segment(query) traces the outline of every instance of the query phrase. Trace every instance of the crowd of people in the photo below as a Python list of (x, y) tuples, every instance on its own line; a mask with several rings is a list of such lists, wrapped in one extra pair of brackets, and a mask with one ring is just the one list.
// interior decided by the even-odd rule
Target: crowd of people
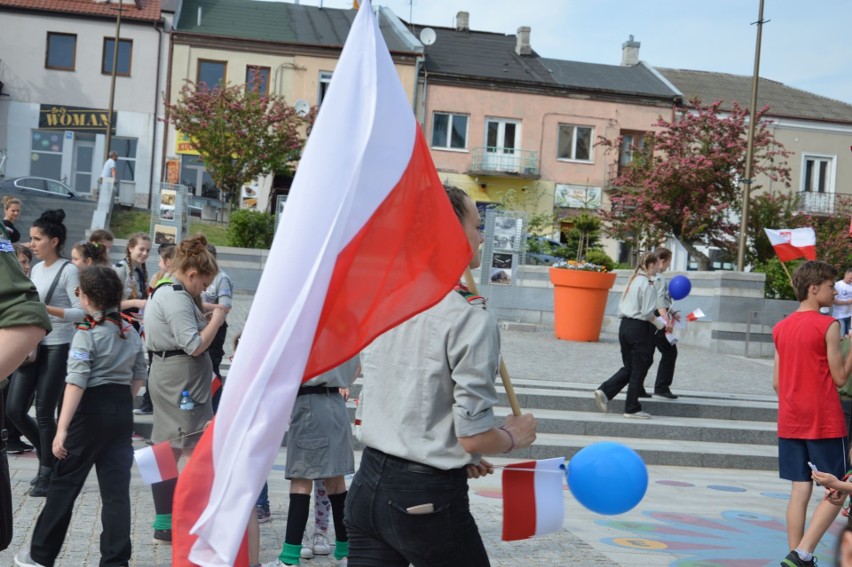
[[(159, 248), (160, 272), (149, 278), (145, 265), (153, 244), (146, 233), (130, 236), (123, 259), (110, 266), (111, 233), (95, 230), (87, 241), (73, 244), (66, 259), (66, 232), (62, 210), (46, 210), (30, 227), (27, 247), (10, 246), (22, 286), (22, 292), (36, 309), (21, 360), (9, 365), (7, 410), (10, 423), (19, 433), (19, 449), (36, 451), (40, 465), (28, 495), (47, 499), (27, 545), (15, 555), (16, 565), (52, 565), (62, 549), (76, 499), (90, 470), (96, 466), (102, 501), (101, 565), (127, 565), (131, 557), (129, 492), (134, 413), (153, 413), (152, 443), (168, 442), (177, 461), (188, 460), (215, 410), (211, 377), (219, 374), (232, 291), (231, 279), (218, 267), (215, 250), (201, 234)], [(303, 384), (299, 389), (289, 431), (287, 473), (291, 489), (285, 541), (280, 556), (268, 565), (293, 565), (316, 555), (332, 555), (337, 564), (446, 564), (446, 555), (435, 536), (458, 531), (472, 565), (489, 564), (467, 501), (467, 480), (494, 472), (482, 454), (500, 454), (527, 447), (535, 440), (536, 422), (532, 415), (509, 416), (501, 425), (493, 413), (500, 340), (494, 316), (462, 289), (450, 292), (443, 302), (395, 330), (352, 360)], [(362, 371), (375, 403), (364, 405), (365, 462), (353, 481), (359, 488), (356, 498), (348, 493), (344, 477), (356, 471), (346, 401), (350, 384)], [(438, 331), (452, 340), (435, 344), (423, 358), (446, 361), (423, 372), (416, 388), (394, 392), (389, 373), (405, 361), (398, 355), (415, 350), (437, 316), (444, 322)], [(154, 544), (171, 544), (172, 504), (177, 478), (151, 485), (155, 514), (152, 524)], [(400, 429), (390, 424), (401, 416), (383, 413), (385, 395), (397, 396), (409, 404), (433, 380), (441, 395), (421, 401), (424, 419)], [(474, 254), (470, 267), (479, 266), (479, 212), (465, 192), (450, 188), (448, 195)], [(251, 563), (258, 566), (258, 524), (270, 520), (268, 497), (261, 493), (249, 525)], [(425, 519), (437, 528), (430, 543), (413, 547), (394, 532), (415, 529)], [(403, 506), (398, 512), (372, 517), (373, 500), (385, 498), (389, 489)], [(10, 238), (22, 203), (5, 201), (4, 238)], [(391, 474), (419, 486), (413, 494), (390, 483), (377, 488), (376, 479)], [(150, 399), (134, 410), (133, 401), (144, 384)], [(313, 494), (315, 523), (312, 535), (307, 523)], [(390, 429), (402, 433), (388, 441), (383, 438)], [(440, 435), (435, 436), (435, 422), (442, 423)]]

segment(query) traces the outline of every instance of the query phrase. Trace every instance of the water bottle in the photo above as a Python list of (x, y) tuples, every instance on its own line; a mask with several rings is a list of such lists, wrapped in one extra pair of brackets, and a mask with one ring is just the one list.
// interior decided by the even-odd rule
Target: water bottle
[(182, 410), (193, 410), (196, 406), (196, 402), (192, 399), (188, 390), (182, 391), (179, 403), (179, 408)]

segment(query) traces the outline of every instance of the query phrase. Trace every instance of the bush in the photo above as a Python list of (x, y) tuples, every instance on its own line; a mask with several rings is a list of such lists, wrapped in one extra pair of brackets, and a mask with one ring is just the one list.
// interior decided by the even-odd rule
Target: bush
[[(765, 288), (765, 297), (771, 299), (795, 300), (795, 294), (790, 283), (790, 280), (779, 259), (775, 257), (764, 263), (756, 266), (754, 272), (766, 273)], [(791, 275), (802, 262), (798, 261), (787, 264), (788, 269)]]
[(228, 245), (234, 247), (267, 249), (271, 247), (274, 234), (275, 221), (273, 215), (263, 212), (247, 210), (235, 210), (230, 215), (227, 234), (228, 238)]
[(591, 249), (585, 254), (585, 261), (605, 267), (607, 272), (610, 272), (616, 268), (616, 262), (607, 254), (601, 250), (597, 249)]

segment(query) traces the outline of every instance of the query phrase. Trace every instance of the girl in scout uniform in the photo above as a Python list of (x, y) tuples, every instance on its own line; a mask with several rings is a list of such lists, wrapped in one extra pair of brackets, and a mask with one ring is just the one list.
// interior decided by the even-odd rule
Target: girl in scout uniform
[(132, 402), (146, 375), (146, 361), (140, 337), (132, 327), (121, 319), (117, 310), (122, 294), (122, 283), (111, 267), (95, 266), (81, 274), (78, 292), (81, 306), (87, 314), (85, 322), (79, 325), (71, 343), (64, 396), (56, 434), (52, 442), (52, 453), (58, 459), (53, 471), (46, 501), (34, 529), (29, 549), (21, 550), (15, 558), (18, 565), (53, 565), (61, 550), (71, 520), (74, 504), (92, 468), (96, 466), (102, 505), (101, 518), (103, 531), (100, 540), (101, 566), (127, 565), (131, 556), (131, 532), (130, 483), (132, 459), (131, 437), (133, 424)]
[[(74, 292), (80, 283), (76, 266), (60, 256), (66, 237), (66, 230), (62, 222), (65, 216), (63, 210), (47, 210), (30, 226), (30, 248), (36, 257), (42, 261), (31, 268), (31, 279), (37, 289), (51, 319), (53, 331), (42, 340), (38, 347), (35, 361), (19, 368), (14, 375), (7, 393), (7, 412), (11, 420), (36, 448), (40, 461), (39, 474), (29, 495), (41, 497), (46, 495), (52, 466), (55, 460), (50, 449), (56, 430), (55, 411), (62, 392), (62, 385), (66, 375), (66, 364), (75, 323), (82, 321), (85, 315)], [(29, 403), (35, 393), (36, 420), (28, 415)]]
[[(148, 384), (153, 404), (153, 430), (151, 438), (154, 443), (170, 441), (177, 461), (181, 455), (188, 458), (200, 437), (199, 433), (213, 416), (211, 401), (211, 385), (212, 365), (207, 351), (225, 317), (224, 309), (215, 309), (206, 316), (200, 309), (200, 295), (211, 283), (218, 271), (216, 261), (208, 250), (206, 238), (200, 234), (179, 242), (171, 266), (172, 272), (170, 282), (162, 282), (153, 292), (147, 303), (144, 316), (145, 334), (145, 345), (152, 354)], [(171, 544), (171, 508), (177, 478), (152, 485), (156, 517), (154, 524), (154, 542)], [(191, 409), (180, 409), (182, 391), (188, 391), (194, 405)]]
[(600, 411), (606, 413), (608, 409), (608, 401), (612, 399), (626, 386), (628, 386), (623, 417), (631, 418), (648, 419), (652, 416), (643, 410), (638, 400), (647, 373), (653, 361), (654, 343), (654, 334), (658, 328), (665, 328), (665, 322), (660, 321), (655, 313), (657, 305), (657, 292), (654, 286), (654, 279), (660, 268), (660, 261), (657, 255), (649, 251), (641, 257), (634, 273), (629, 280), (619, 304), (619, 315), (621, 319), (619, 330), (619, 339), (623, 366), (594, 392), (596, 402)]
[[(495, 384), (499, 363), (499, 331), (493, 315), (455, 290), (436, 305), (377, 338), (361, 355), (364, 380), (361, 440), (365, 445), (360, 466), (350, 486), (344, 511), (350, 546), (349, 560), (353, 565), (418, 566), (446, 565), (489, 566), (488, 557), (469, 507), (467, 480), (493, 472), (493, 467), (480, 455), (505, 453), (531, 445), (535, 438), (536, 422), (532, 415), (510, 416), (500, 425), (492, 409), (498, 402)], [(480, 217), (474, 202), (459, 188), (447, 188), (448, 196), (473, 252), (469, 268), (480, 266)]]
[[(128, 240), (125, 257), (114, 267), (124, 285), (124, 290), (121, 305), (122, 312), (131, 317), (136, 317), (140, 310), (144, 308), (146, 303), (148, 286), (148, 275), (145, 263), (149, 257), (152, 245), (149, 235), (145, 233), (140, 232), (132, 235)], [(134, 327), (138, 329), (138, 325), (134, 322)]]

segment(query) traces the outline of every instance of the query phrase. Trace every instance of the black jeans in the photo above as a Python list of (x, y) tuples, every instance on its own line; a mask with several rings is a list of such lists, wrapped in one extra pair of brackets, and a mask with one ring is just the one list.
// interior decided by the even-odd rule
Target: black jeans
[[(410, 564), (416, 567), (458, 566), (475, 567), (490, 566), (489, 560), (475, 522), (469, 508), (467, 474), (464, 468), (444, 471), (388, 455), (368, 447), (364, 449), (360, 466), (351, 484), (345, 506), (345, 521), (349, 536), (350, 550), (348, 561), (349, 567), (406, 567)], [(419, 514), (406, 511), (412, 507), (431, 504), (435, 511)]]
[(37, 562), (47, 566), (52, 566), (62, 547), (70, 522), (75, 501), (81, 490), (92, 467), (96, 467), (102, 505), (101, 510), (102, 533), (100, 539), (101, 567), (126, 566), (131, 556), (131, 516), (129, 491), (133, 453), (131, 444), (133, 403), (129, 385), (105, 385), (87, 389), (71, 423), (65, 445), (69, 455), (64, 459), (58, 460), (53, 470), (45, 504), (33, 531), (30, 556)]
[(650, 322), (627, 318), (622, 318), (619, 330), (619, 338), (623, 367), (598, 388), (611, 400), (628, 384), (627, 395), (625, 405), (625, 413), (636, 413), (642, 409), (637, 397), (643, 388), (644, 380), (652, 363), (654, 350), (653, 335), (655, 328)]
[(676, 361), (678, 353), (676, 345), (672, 345), (667, 338), (664, 330), (658, 330), (654, 335), (654, 344), (661, 354), (660, 361), (658, 367), (655, 385), (654, 389), (655, 393), (669, 393), (673, 380)]
[[(41, 466), (53, 466), (54, 459), (51, 448), (56, 432), (56, 411), (64, 390), (69, 343), (60, 345), (39, 345), (37, 360), (31, 364), (19, 368), (14, 374), (8, 389), (6, 406), (7, 414), (18, 429), (35, 447), (38, 452)], [(27, 414), (33, 395), (35, 391), (36, 420)]]

